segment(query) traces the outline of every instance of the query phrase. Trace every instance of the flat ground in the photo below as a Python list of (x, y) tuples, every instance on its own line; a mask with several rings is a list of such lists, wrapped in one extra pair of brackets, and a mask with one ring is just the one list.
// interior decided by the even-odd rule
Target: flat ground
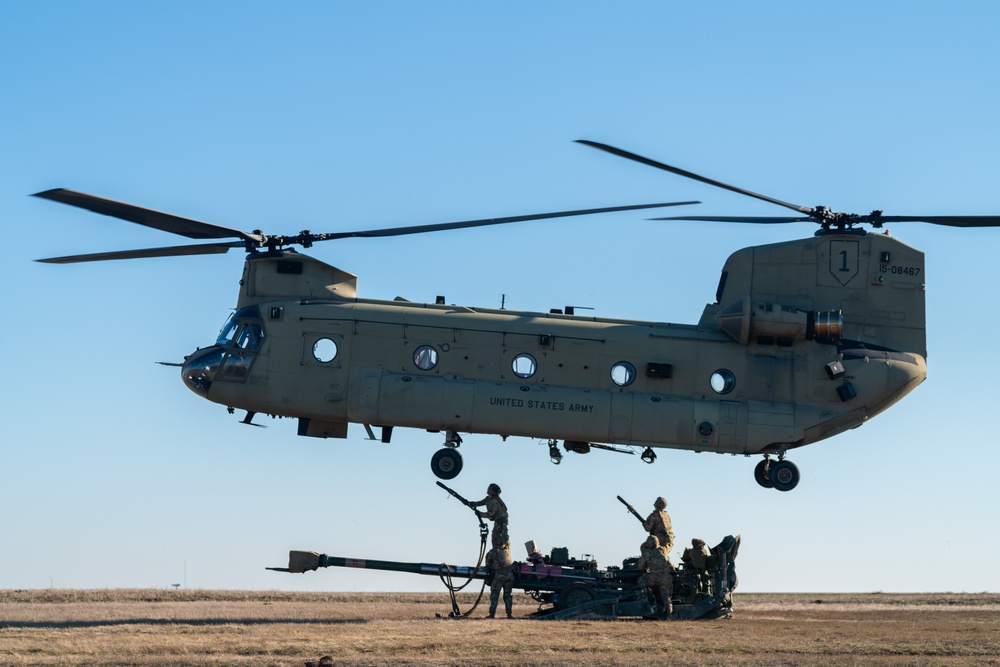
[[(525, 618), (536, 606), (527, 596), (515, 597), (515, 620), (483, 620), (482, 606), (467, 620), (442, 619), (451, 609), (447, 594), (340, 594), (204, 591), (117, 590), (45, 591), (0, 591), (0, 665), (265, 665), (301, 667), (330, 655), (333, 665), (400, 666), (476, 665), (481, 666), (530, 665), (729, 665), (1000, 665), (1000, 594), (736, 594), (731, 619), (681, 622), (625, 621), (538, 621)], [(462, 596), (463, 611), (475, 596)]]

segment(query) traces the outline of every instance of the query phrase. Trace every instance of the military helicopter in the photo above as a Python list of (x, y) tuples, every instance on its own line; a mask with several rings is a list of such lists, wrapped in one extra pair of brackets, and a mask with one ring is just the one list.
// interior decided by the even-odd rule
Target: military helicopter
[(654, 463), (656, 447), (763, 456), (753, 471), (758, 485), (785, 492), (797, 487), (801, 474), (786, 452), (857, 427), (903, 398), (926, 378), (924, 254), (885, 234), (869, 233), (859, 226), (918, 221), (962, 227), (999, 226), (1000, 216), (885, 216), (880, 210), (861, 216), (792, 204), (716, 181), (604, 144), (582, 140), (583, 144), (665, 171), (794, 210), (797, 217), (674, 217), (657, 219), (762, 223), (817, 222), (821, 228), (810, 238), (740, 249), (725, 262), (715, 297), (694, 325), (583, 316), (570, 309), (545, 313), (427, 303), (357, 297), (357, 276), (293, 250), (327, 240), (402, 235), (567, 216), (699, 203), (694, 201), (626, 206), (365, 231), (273, 236), (224, 227), (65, 189), (46, 190), (36, 196), (195, 239), (236, 239), (202, 244), (68, 256), (38, 261), (58, 263), (217, 253), (240, 247), (247, 251), (236, 307), (212, 345), (189, 354), (180, 366), (184, 383), (197, 395), (246, 414), (242, 421), (250, 425), (258, 414), (297, 419), (299, 436), (347, 438), (349, 423), (362, 424), (369, 438), (390, 442), (394, 426), (444, 432), (444, 446), (431, 457), (431, 470), (441, 479), (455, 478), (463, 467), (460, 432), (530, 437), (547, 441), (551, 462), (560, 463), (563, 450), (584, 454), (594, 449), (640, 453), (643, 462)]

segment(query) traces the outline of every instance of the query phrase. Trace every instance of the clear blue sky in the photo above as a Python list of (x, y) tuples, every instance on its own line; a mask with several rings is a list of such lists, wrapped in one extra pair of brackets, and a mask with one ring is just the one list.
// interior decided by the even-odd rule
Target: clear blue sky
[[(0, 415), (0, 588), (169, 587), (331, 590), (442, 590), (438, 579), (337, 569), (293, 577), (264, 571), (296, 547), (345, 556), (473, 564), (479, 542), (472, 514), (436, 487), (428, 462), (441, 436), (398, 429), (391, 445), (367, 442), (360, 426), (344, 442), (300, 438), (291, 419), (256, 430), (187, 390), (170, 363), (211, 342), (236, 301), (242, 254), (56, 266), (31, 262), (40, 257), (175, 244), (179, 237), (27, 196), (52, 187), (72, 188), (241, 229), (337, 231), (678, 199), (701, 199), (697, 214), (782, 215), (788, 211), (640, 166), (572, 143), (578, 137), (602, 141), (788, 201), (863, 213), (879, 207), (889, 214), (999, 214), (1000, 7), (990, 2), (688, 3), (270, 2), (39, 2), (0, 4), (0, 215), (7, 240), (0, 275), (5, 291), (0, 342), (6, 354)], [(756, 459), (663, 450), (652, 467), (634, 457), (598, 451), (550, 465), (545, 447), (529, 439), (468, 436), (457, 489), (478, 499), (492, 480), (504, 487), (516, 557), (524, 540), (594, 555), (605, 566), (637, 553), (644, 534), (614, 498), (621, 493), (645, 512), (657, 495), (668, 497), (679, 544), (742, 533), (739, 576), (746, 591), (999, 591), (1000, 570), (981, 561), (1000, 551), (995, 525), (1000, 447), (995, 399), (1000, 320), (995, 264), (1000, 230), (958, 230), (919, 224), (893, 226), (891, 233), (927, 253), (929, 379), (903, 402), (858, 430), (792, 453), (803, 480), (791, 494), (763, 490), (751, 478)], [(359, 276), (359, 296), (469, 304), (543, 311), (568, 304), (591, 306), (596, 315), (694, 324), (713, 297), (722, 263), (737, 248), (813, 234), (810, 225), (765, 226), (650, 222), (642, 212), (378, 240), (353, 239), (315, 246), (309, 253)]]

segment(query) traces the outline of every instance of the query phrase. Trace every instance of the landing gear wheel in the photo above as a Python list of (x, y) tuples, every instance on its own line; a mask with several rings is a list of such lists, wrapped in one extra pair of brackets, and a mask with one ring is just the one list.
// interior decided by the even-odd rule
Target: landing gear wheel
[(783, 460), (772, 464), (770, 468), (769, 480), (775, 489), (784, 492), (790, 491), (796, 487), (800, 478), (800, 474), (798, 468), (791, 461)]
[(431, 468), (433, 472), (438, 478), (448, 480), (452, 479), (458, 475), (461, 471), (463, 466), (463, 460), (461, 454), (454, 449), (448, 448), (443, 448), (435, 453), (431, 460)]
[(773, 488), (774, 486), (770, 479), (768, 467), (768, 460), (767, 459), (759, 461), (754, 470), (754, 477), (756, 481), (761, 487), (768, 488)]
[(559, 594), (557, 606), (559, 610), (564, 610), (588, 603), (597, 598), (596, 593), (590, 585), (583, 582), (574, 582)]

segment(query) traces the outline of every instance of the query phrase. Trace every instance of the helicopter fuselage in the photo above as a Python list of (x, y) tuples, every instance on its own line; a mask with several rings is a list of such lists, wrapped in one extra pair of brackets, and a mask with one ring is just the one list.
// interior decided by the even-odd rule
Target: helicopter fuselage
[(355, 276), (290, 250), (248, 255), (236, 311), (215, 345), (188, 356), (181, 374), (190, 388), (208, 400), (249, 412), (299, 419), (299, 435), (344, 438), (351, 423), (382, 427), (384, 441), (394, 427), (562, 440), (571, 451), (587, 451), (591, 443), (745, 454), (778, 454), (858, 426), (904, 397), (926, 377), (923, 254), (884, 234), (821, 233), (811, 238), (740, 250), (724, 266), (716, 303), (707, 306), (698, 325), (688, 325), (470, 307), (357, 298)]

